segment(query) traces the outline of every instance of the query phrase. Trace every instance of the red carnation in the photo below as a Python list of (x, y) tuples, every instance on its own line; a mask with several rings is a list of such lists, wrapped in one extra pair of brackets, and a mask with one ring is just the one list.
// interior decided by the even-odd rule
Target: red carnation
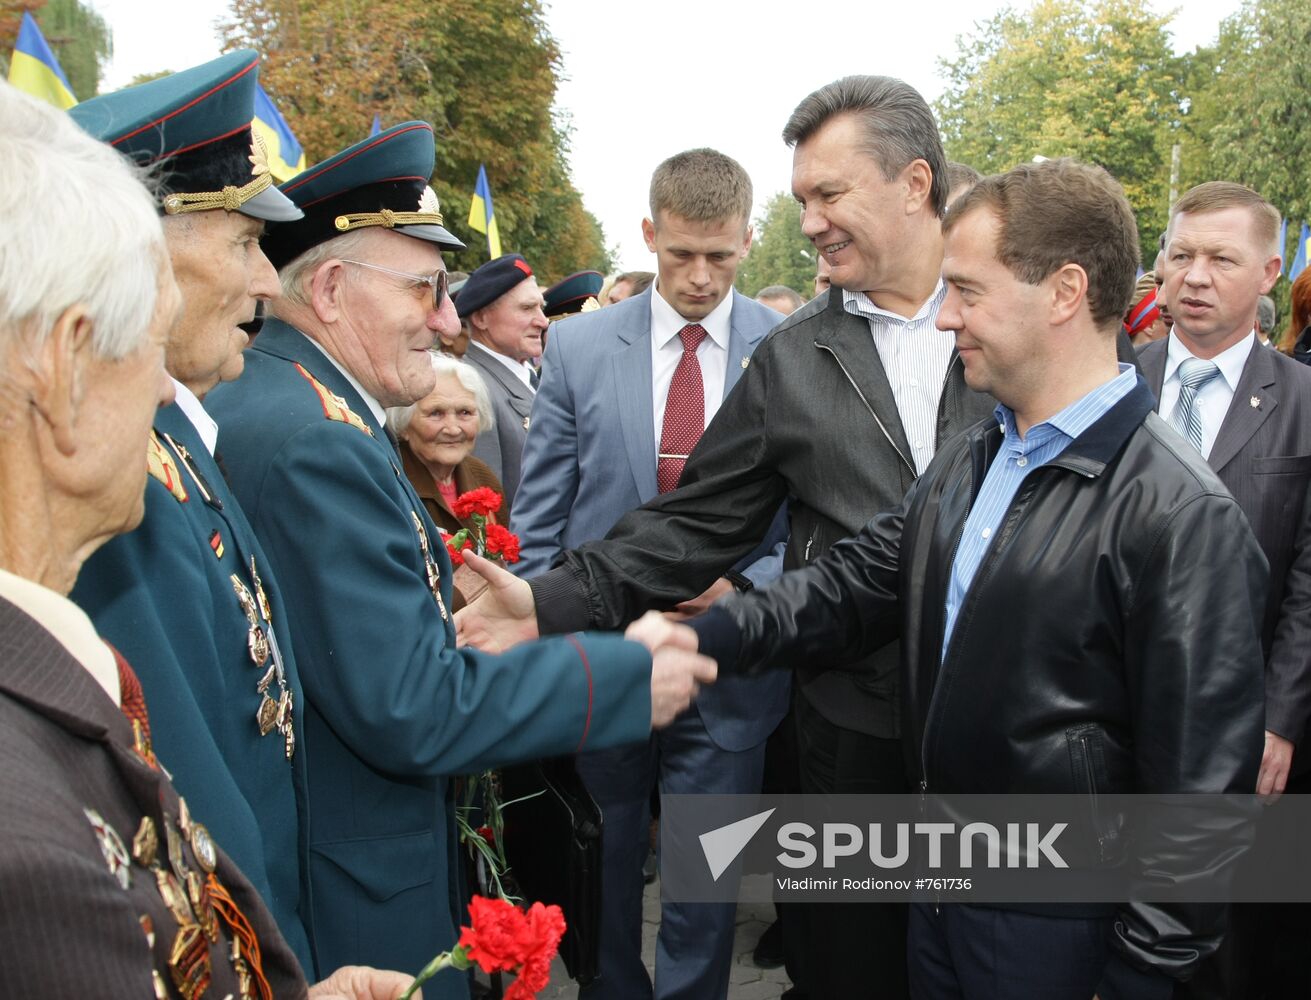
[(507, 528), (498, 524), (489, 524), (486, 529), (486, 550), (488, 554), (500, 555), (507, 564), (519, 561), (520, 542), (518, 537)]
[(487, 973), (498, 971), (513, 971), (522, 964), (526, 956), (525, 925), (527, 921), (523, 912), (505, 900), (473, 896), (469, 908), (472, 927), (462, 927), (458, 946)]
[(450, 560), (453, 567), (464, 565), (464, 560), (461, 554), (463, 550), (474, 548), (473, 542), (467, 537), (455, 536), (445, 536), (444, 539)]
[(488, 487), (481, 487), (459, 495), (452, 505), (452, 510), (456, 517), (463, 519), (476, 514), (487, 518), (493, 515), (502, 507), (503, 499), (500, 494)]

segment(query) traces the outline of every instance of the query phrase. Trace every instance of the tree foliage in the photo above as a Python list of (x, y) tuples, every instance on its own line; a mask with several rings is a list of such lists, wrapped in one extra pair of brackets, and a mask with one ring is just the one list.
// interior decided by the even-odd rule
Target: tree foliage
[(30, 11), (55, 55), (78, 100), (85, 100), (98, 94), (101, 71), (112, 52), (112, 36), (106, 21), (84, 0), (0, 0), (0, 51), (4, 60), (3, 71), (8, 72), (8, 57), (14, 48), (23, 12)]
[(948, 156), (990, 174), (1039, 156), (1069, 156), (1105, 167), (1122, 185), (1136, 215), (1147, 261), (1155, 256), (1156, 238), (1167, 220), (1170, 149), (1183, 114), (1186, 63), (1172, 54), (1167, 28), (1170, 17), (1157, 15), (1133, 0), (1040, 0), (1027, 15), (1007, 9), (977, 27), (975, 35), (959, 38), (960, 56), (941, 65), (949, 84), (936, 106)]
[(800, 230), (798, 204), (787, 192), (779, 192), (770, 199), (763, 214), (754, 222), (754, 240), (751, 250), (739, 269), (736, 284), (743, 294), (754, 296), (765, 286), (780, 284), (793, 288), (807, 300), (812, 296), (816, 266), (816, 251)]
[(313, 163), (365, 137), (376, 113), (385, 127), (416, 118), (432, 122), (437, 136), (437, 160), (432, 184), (442, 204), (447, 226), (471, 248), (455, 257), (455, 265), (469, 271), (488, 258), (486, 239), (466, 226), (478, 166), (485, 163), (504, 250), (523, 253), (547, 281), (583, 268), (609, 269), (610, 262), (598, 222), (586, 210), (568, 175), (568, 125), (551, 114), (560, 66), (560, 50), (547, 28), (540, 0), (340, 0), (232, 0), (232, 19), (224, 28), (228, 45), (253, 47), (265, 55), (260, 79), (289, 122)]
[(1290, 221), (1290, 243), (1301, 220), (1311, 220), (1311, 20), (1305, 0), (1249, 0), (1240, 11), (1222, 23), (1217, 46), (1199, 51), (1196, 58), (1204, 83), (1187, 119), (1183, 174), (1189, 184), (1211, 179), (1231, 180), (1248, 185), (1272, 202)]

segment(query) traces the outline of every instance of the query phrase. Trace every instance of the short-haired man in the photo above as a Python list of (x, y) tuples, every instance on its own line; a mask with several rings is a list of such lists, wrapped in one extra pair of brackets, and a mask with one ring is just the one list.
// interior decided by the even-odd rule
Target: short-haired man
[(518, 490), (522, 452), (539, 379), (534, 360), (542, 356), (544, 335), (548, 327), (544, 296), (527, 261), (520, 254), (507, 254), (483, 264), (468, 277), (457, 299), (458, 315), (470, 329), (469, 347), (463, 359), (479, 370), (488, 386), (496, 421), (493, 432), (479, 435), (473, 454), (488, 465), (504, 486), (506, 506), (512, 505)]
[(801, 295), (793, 289), (785, 285), (770, 285), (760, 290), (755, 297), (756, 301), (786, 316), (800, 308), (805, 302)]
[[(212, 401), (233, 486), (281, 576), (306, 697), (308, 879), (312, 944), (322, 967), (360, 960), (414, 972), (454, 942), (462, 914), (457, 891), (455, 822), (447, 777), (527, 758), (639, 741), (689, 703), (696, 679), (713, 677), (705, 661), (669, 647), (655, 652), (616, 636), (573, 636), (523, 647), (500, 658), (457, 649), (450, 617), (451, 565), (436, 528), (403, 471), (399, 454), (384, 430), (384, 407), (410, 404), (430, 393), (436, 380), (429, 353), (440, 329), (453, 330), (458, 320), (446, 295), (443, 251), (463, 246), (447, 231), (429, 182), (435, 157), (431, 126), (411, 121), (394, 127), (318, 163), (281, 187), (306, 215), (267, 234), (262, 245), (279, 272), (284, 291), (248, 358), (244, 377), (213, 392)], [(635, 627), (651, 640), (687, 640), (682, 627), (653, 621)], [(463, 976), (432, 980), (427, 995), (467, 997)]]
[(304, 754), (295, 752), (303, 699), (280, 589), (272, 568), (213, 457), (218, 428), (201, 403), (211, 389), (240, 375), (248, 325), (258, 305), (279, 293), (276, 273), (258, 245), (266, 220), (295, 220), (302, 213), (275, 187), (249, 126), (255, 106), (258, 55), (243, 49), (183, 72), (82, 103), (70, 112), (87, 130), (133, 160), (156, 165), (166, 182), (157, 195), (170, 257), (185, 307), (166, 354), (166, 367), (175, 384), (176, 403), (157, 412), (149, 452), (145, 518), (138, 530), (109, 542), (87, 562), (72, 597), (136, 669), (149, 700), (155, 749), (191, 806), (263, 895), (309, 976), (315, 971), (301, 914), (298, 791), (304, 780)]
[(654, 272), (644, 271), (630, 271), (618, 274), (608, 290), (604, 291), (602, 305), (613, 305), (628, 298), (645, 292), (654, 280), (655, 276)]
[[(516, 631), (518, 613), (535, 614), (542, 632), (566, 631), (588, 623), (617, 625), (652, 607), (670, 607), (701, 592), (758, 543), (779, 505), (788, 499), (790, 538), (784, 567), (801, 567), (862, 527), (875, 513), (895, 508), (942, 444), (992, 410), (992, 400), (967, 388), (952, 336), (934, 324), (946, 290), (941, 280), (942, 220), (946, 196), (946, 161), (933, 113), (913, 87), (889, 77), (852, 76), (824, 86), (801, 101), (784, 128), (784, 140), (794, 148), (792, 191), (801, 206), (801, 228), (829, 266), (833, 288), (787, 318), (766, 338), (691, 456), (678, 491), (661, 495), (619, 521), (605, 539), (565, 553), (562, 565), (531, 581), (531, 598), (510, 584), (492, 588), (461, 614), (462, 627), (475, 641), (498, 642), (483, 625), (504, 604), (514, 620), (500, 642)], [(796, 673), (794, 704), (802, 791), (810, 793), (902, 792), (908, 788), (901, 754), (896, 643), (839, 670), (815, 660)], [(807, 928), (805, 986), (816, 997), (858, 996), (869, 992), (868, 968), (878, 968), (884, 997), (905, 995), (905, 906), (861, 903), (798, 906)]]
[[(732, 290), (737, 270), (750, 245), (751, 180), (736, 161), (712, 149), (696, 149), (677, 154), (658, 165), (650, 185), (650, 217), (642, 222), (644, 238), (657, 259), (658, 278), (651, 288), (614, 306), (552, 326), (524, 453), (523, 477), (511, 520), (522, 546), (517, 572), (532, 576), (547, 571), (565, 549), (602, 536), (623, 514), (676, 485), (688, 454), (748, 364), (752, 352), (781, 316)], [(642, 863), (649, 847), (649, 792), (655, 780), (662, 793), (754, 794), (760, 792), (765, 742), (786, 712), (789, 686), (786, 674), (704, 691), (690, 712), (648, 742), (579, 756), (578, 769), (604, 816), (599, 978), (579, 995), (610, 1000), (652, 997), (652, 982), (642, 962)], [(732, 905), (664, 903), (656, 953), (655, 996), (722, 998), (728, 989), (735, 921)], [(783, 529), (780, 524), (777, 550), (720, 578), (684, 610), (697, 611), (734, 587), (767, 583), (780, 573)]]
[(1276, 334), (1278, 318), (1276, 304), (1271, 296), (1264, 294), (1258, 298), (1255, 331), (1258, 339), (1262, 346), (1271, 346), (1271, 337)]
[[(921, 790), (945, 793), (1220, 793), (1252, 789), (1261, 755), (1262, 675), (1258, 603), (1265, 563), (1241, 509), (1204, 461), (1155, 414), (1153, 393), (1127, 362), (1117, 365), (1116, 339), (1139, 257), (1135, 218), (1118, 185), (1101, 169), (1057, 159), (984, 179), (952, 207), (944, 222), (946, 295), (937, 324), (954, 330), (968, 384), (999, 399), (996, 413), (944, 447), (897, 512), (878, 516), (841, 548), (757, 595), (732, 596), (694, 622), (705, 650), (717, 652), (722, 668), (860, 656), (890, 633), (901, 633), (906, 755)], [(1091, 913), (1077, 905), (913, 905), (909, 948), (912, 994), (939, 999), (991, 996), (1078, 1000), (1094, 997), (1165, 998), (1220, 941), (1223, 907), (1125, 902), (1115, 912)], [(1233, 849), (1195, 829), (1184, 839), (1139, 829), (1135, 850), (1180, 877), (1224, 877)], [(1203, 310), (1187, 291), (1178, 308)], [(1218, 251), (1213, 229), (1203, 245)]]
[(141, 685), (125, 658), (101, 639), (86, 614), (65, 598), (89, 552), (141, 522), (147, 472), (142, 461), (157, 406), (171, 403), (175, 389), (164, 368), (165, 347), (182, 307), (153, 200), (118, 154), (83, 133), (67, 115), (0, 82), (0, 173), (7, 181), (0, 198), (0, 365), (0, 650), (0, 991), (6, 997), (94, 997), (253, 996), (261, 983), (266, 996), (361, 1000), (398, 995), (408, 977), (365, 969), (345, 969), (307, 991), (305, 978), (259, 894), (188, 807), (153, 754)]
[[(1167, 339), (1148, 346), (1140, 356), (1145, 376), (1160, 400), (1160, 412), (1197, 450), (1233, 494), (1249, 520), (1271, 569), (1261, 628), (1265, 662), (1265, 750), (1257, 792), (1305, 791), (1311, 783), (1311, 755), (1303, 751), (1311, 704), (1311, 371), (1279, 351), (1260, 349), (1254, 328), (1260, 298), (1280, 277), (1279, 213), (1254, 191), (1233, 183), (1209, 182), (1187, 191), (1173, 206), (1164, 254), (1165, 293), (1171, 304), (1175, 326)], [(1224, 980), (1224, 996), (1290, 995), (1299, 991), (1273, 974), (1303, 962), (1294, 948), (1275, 948), (1270, 933), (1250, 934), (1254, 911), (1242, 906), (1235, 911), (1235, 935), (1199, 980), (1199, 991), (1213, 975)], [(1249, 976), (1271, 989), (1257, 993)]]

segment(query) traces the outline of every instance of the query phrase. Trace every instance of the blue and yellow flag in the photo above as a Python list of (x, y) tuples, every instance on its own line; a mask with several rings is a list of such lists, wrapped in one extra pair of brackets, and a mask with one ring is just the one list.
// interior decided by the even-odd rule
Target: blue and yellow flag
[(492, 197), (484, 168), (481, 164), (471, 205), (468, 224), (473, 230), (486, 234), (491, 259), (499, 258), (502, 254), (498, 228), (494, 213)]
[(1309, 244), (1311, 244), (1311, 229), (1306, 222), (1302, 222), (1296, 252), (1289, 269), (1288, 277), (1290, 281), (1296, 279), (1307, 266), (1308, 262)]
[(305, 153), (285, 120), (261, 85), (257, 85), (255, 99), (255, 114), (252, 127), (265, 141), (270, 172), (278, 183), (285, 182), (306, 169)]
[(10, 65), (8, 80), (14, 87), (64, 110), (78, 104), (69, 82), (30, 12), (24, 12)]
[(375, 113), (369, 135), (372, 136), (380, 134), (382, 130), (382, 128), (379, 114)]

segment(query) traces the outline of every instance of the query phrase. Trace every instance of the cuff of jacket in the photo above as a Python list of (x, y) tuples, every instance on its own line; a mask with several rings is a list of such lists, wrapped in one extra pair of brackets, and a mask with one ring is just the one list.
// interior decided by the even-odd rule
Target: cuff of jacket
[(1171, 1000), (1176, 980), (1159, 972), (1141, 970), (1133, 965), (1121, 955), (1113, 951), (1103, 974), (1097, 990), (1098, 1000)]
[(561, 634), (589, 629), (591, 625), (585, 589), (571, 571), (564, 567), (558, 567), (528, 581), (534, 600), (539, 635)]
[(690, 619), (686, 623), (698, 635), (698, 651), (715, 660), (724, 672), (733, 672), (737, 666), (741, 645), (741, 632), (735, 620), (723, 609), (713, 606), (705, 612)]
[(1265, 729), (1294, 743), (1297, 750), (1302, 750), (1300, 745), (1306, 729), (1307, 721), (1299, 707), (1287, 704), (1291, 700), (1283, 697), (1273, 698), (1268, 697), (1266, 701)]

